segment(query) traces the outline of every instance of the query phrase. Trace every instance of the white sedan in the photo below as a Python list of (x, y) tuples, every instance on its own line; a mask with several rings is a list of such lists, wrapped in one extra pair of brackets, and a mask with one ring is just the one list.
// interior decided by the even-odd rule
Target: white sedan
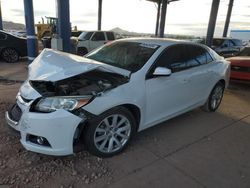
[(17, 95), (16, 103), (6, 114), (7, 123), (21, 133), (21, 143), (27, 150), (50, 155), (68, 155), (75, 152), (84, 145), (92, 154), (101, 157), (107, 157), (112, 156), (120, 152), (127, 146), (133, 135), (138, 132), (198, 107), (201, 107), (207, 111), (212, 112), (218, 108), (221, 102), (224, 90), (228, 84), (230, 69), (230, 64), (208, 47), (193, 43), (174, 40), (154, 39), (124, 39), (107, 44), (83, 57), (46, 49), (37, 57), (29, 67), (29, 76), (27, 80), (21, 87)]

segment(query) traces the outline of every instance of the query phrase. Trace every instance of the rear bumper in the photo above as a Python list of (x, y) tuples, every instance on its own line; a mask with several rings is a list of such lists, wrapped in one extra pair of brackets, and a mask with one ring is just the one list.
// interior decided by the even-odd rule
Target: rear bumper
[(231, 71), (230, 78), (232, 80), (238, 80), (249, 81), (250, 83), (250, 73), (246, 72), (243, 72)]

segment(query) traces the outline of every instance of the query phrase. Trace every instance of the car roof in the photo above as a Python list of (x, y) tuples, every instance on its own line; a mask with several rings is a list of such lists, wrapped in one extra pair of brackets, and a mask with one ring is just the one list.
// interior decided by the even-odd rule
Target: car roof
[(233, 38), (225, 37), (216, 37), (212, 39), (219, 40), (217, 39), (222, 40), (239, 40), (240, 42), (240, 39)]
[(110, 32), (115, 33), (112, 31), (106, 31), (102, 30), (102, 31), (95, 30), (92, 30), (88, 31), (80, 31), (83, 32)]
[(116, 41), (121, 41), (134, 42), (150, 44), (155, 45), (163, 46), (165, 47), (176, 44), (191, 44), (200, 46), (205, 47), (207, 46), (201, 44), (185, 40), (181, 40), (166, 38), (148, 38), (150, 37), (146, 38), (143, 37), (139, 38), (130, 38), (120, 39)]

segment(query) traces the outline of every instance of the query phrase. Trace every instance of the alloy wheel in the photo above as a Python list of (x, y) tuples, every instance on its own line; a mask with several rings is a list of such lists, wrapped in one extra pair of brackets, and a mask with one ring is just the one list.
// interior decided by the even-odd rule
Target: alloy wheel
[(131, 132), (131, 124), (129, 120), (123, 115), (119, 114), (113, 114), (103, 119), (97, 127), (94, 134), (94, 142), (97, 149), (102, 152), (107, 153), (111, 153), (119, 150), (122, 149), (129, 139)]
[(223, 88), (219, 85), (214, 89), (211, 99), (211, 108), (214, 109), (215, 109), (219, 106), (223, 96)]

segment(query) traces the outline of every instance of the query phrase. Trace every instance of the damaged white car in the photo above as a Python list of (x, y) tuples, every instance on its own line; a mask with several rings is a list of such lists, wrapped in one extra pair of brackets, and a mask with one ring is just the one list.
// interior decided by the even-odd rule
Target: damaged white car
[(37, 57), (29, 67), (29, 75), (27, 80), (21, 87), (16, 98), (16, 103), (6, 114), (6, 120), (9, 125), (21, 133), (21, 143), (27, 150), (50, 155), (69, 155), (84, 147), (93, 154), (102, 157), (109, 157), (122, 151), (128, 144), (131, 138), (135, 133), (198, 107), (202, 107), (207, 111), (215, 111), (219, 106), (223, 96), (223, 92), (228, 83), (230, 64), (208, 47), (194, 43), (171, 40), (155, 39), (124, 39), (107, 44), (83, 57), (46, 49)]

